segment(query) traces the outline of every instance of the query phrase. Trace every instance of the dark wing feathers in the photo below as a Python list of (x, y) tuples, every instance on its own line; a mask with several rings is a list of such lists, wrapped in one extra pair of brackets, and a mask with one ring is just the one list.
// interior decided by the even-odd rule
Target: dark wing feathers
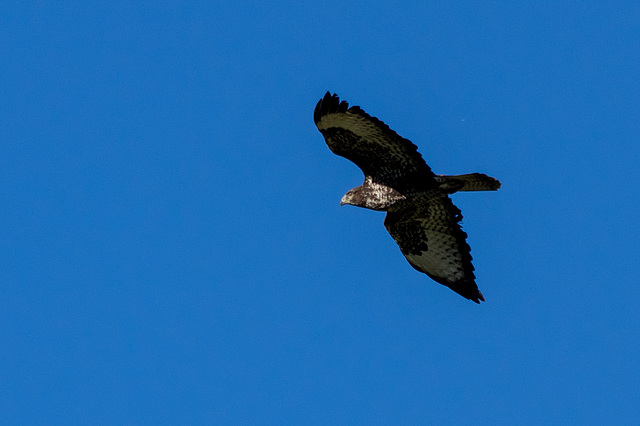
[(360, 108), (356, 106), (349, 108), (347, 101), (340, 101), (337, 95), (328, 93), (318, 103), (314, 112), (314, 120), (332, 152), (353, 162), (361, 169), (366, 176), (371, 176), (374, 181), (384, 183), (397, 189), (416, 189), (404, 187), (408, 184), (422, 189), (436, 186), (433, 173), (412, 142), (400, 136), (379, 119), (372, 117)]
[(470, 248), (466, 241), (466, 235), (459, 223), (462, 219), (462, 214), (446, 195), (438, 191), (430, 191), (403, 209), (388, 213), (383, 224), (396, 242), (409, 263), (416, 269), (426, 274), (437, 282), (446, 286), (466, 298), (478, 303), (485, 300), (476, 284)]

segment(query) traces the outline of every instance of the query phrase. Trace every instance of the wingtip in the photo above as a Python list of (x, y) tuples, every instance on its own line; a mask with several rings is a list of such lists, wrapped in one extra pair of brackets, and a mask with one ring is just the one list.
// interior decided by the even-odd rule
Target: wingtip
[(476, 296), (469, 299), (476, 303), (479, 304), (482, 302), (485, 302), (485, 299), (482, 293), (478, 290)]
[(485, 301), (484, 296), (474, 283), (470, 283), (473, 285), (464, 287), (460, 286), (453, 286), (449, 285), (449, 288), (460, 295), (466, 299), (470, 300), (478, 304)]
[(317, 124), (324, 115), (331, 113), (340, 112), (344, 112), (349, 108), (349, 104), (345, 101), (341, 101), (337, 94), (333, 94), (329, 91), (327, 91), (323, 98), (320, 99), (317, 104), (314, 111), (314, 122)]

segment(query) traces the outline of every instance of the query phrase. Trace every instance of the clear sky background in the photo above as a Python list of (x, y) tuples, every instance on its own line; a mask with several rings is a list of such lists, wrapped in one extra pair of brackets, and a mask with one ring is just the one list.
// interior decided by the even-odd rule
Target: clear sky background
[[(638, 237), (640, 130), (640, 2), (409, 1), (393, 3), (353, 1), (114, 2), (70, 1), (1, 2), (0, 16), (0, 417), (9, 424), (256, 424), (413, 424), (630, 424), (640, 419), (640, 286)], [(313, 108), (328, 89), (375, 116), (415, 143), (436, 174), (484, 172), (503, 181), (499, 192), (456, 194), (485, 303), (476, 305), (412, 269), (382, 225), (384, 214), (338, 204), (343, 194), (363, 181), (358, 167), (330, 152), (313, 122)]]

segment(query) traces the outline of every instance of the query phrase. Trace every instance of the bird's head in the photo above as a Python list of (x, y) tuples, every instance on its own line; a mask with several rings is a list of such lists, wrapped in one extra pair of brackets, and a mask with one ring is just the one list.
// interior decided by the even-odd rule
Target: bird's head
[(347, 205), (357, 205), (354, 201), (354, 190), (352, 189), (347, 192), (342, 198), (340, 202), (340, 206)]
[(351, 205), (371, 209), (377, 209), (375, 204), (375, 200), (367, 195), (366, 191), (363, 191), (363, 187), (359, 186), (348, 191), (342, 198), (340, 204), (341, 206), (346, 205)]

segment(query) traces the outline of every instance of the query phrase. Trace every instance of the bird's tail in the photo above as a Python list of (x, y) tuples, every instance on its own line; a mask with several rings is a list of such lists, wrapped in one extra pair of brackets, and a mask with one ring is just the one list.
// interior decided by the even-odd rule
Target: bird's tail
[(501, 187), (501, 183), (496, 179), (481, 173), (470, 173), (472, 174), (455, 175), (451, 176), (443, 175), (436, 175), (436, 179), (440, 184), (440, 188), (451, 193), (459, 191), (485, 191), (496, 190)]

